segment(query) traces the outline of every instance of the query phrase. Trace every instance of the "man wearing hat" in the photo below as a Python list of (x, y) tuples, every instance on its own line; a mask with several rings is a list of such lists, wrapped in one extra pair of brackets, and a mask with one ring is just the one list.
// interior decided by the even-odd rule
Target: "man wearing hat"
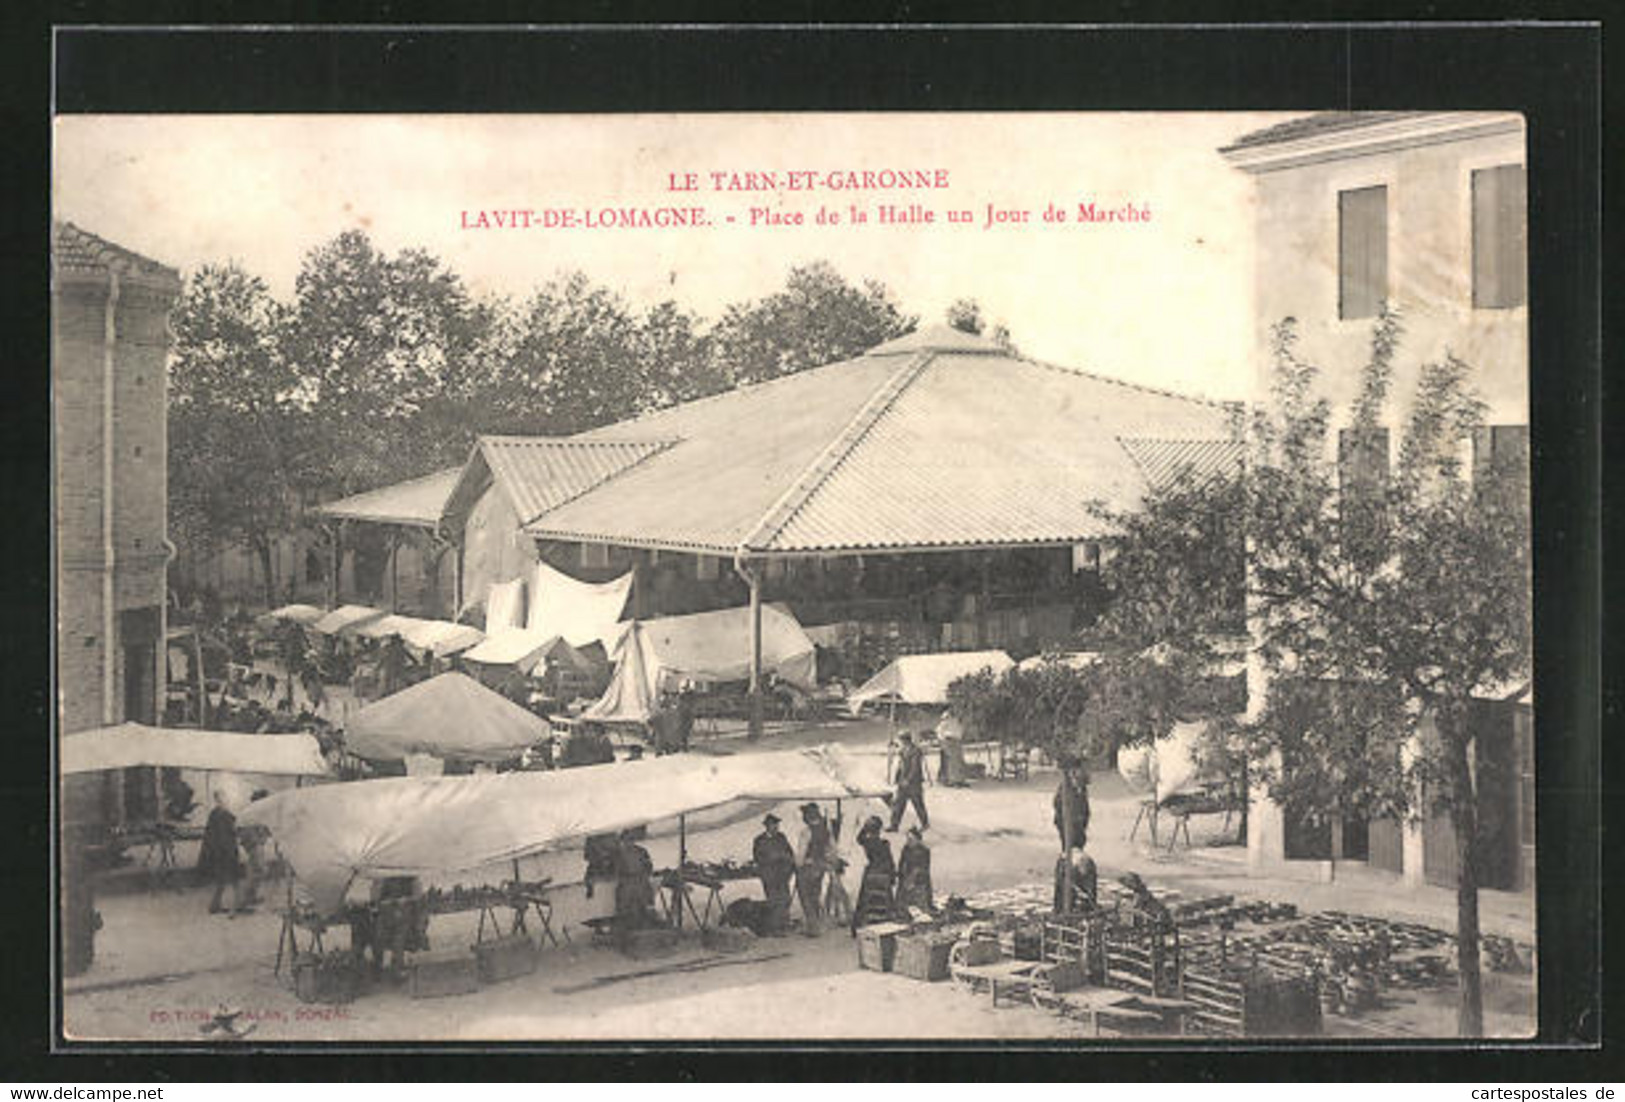
[(923, 797), (924, 775), (923, 753), (915, 743), (910, 732), (904, 731), (899, 734), (898, 764), (895, 776), (896, 790), (891, 802), (891, 819), (887, 832), (897, 832), (906, 807), (909, 803), (913, 803), (921, 830), (929, 829), (929, 819)]
[(782, 935), (789, 926), (790, 884), (796, 868), (796, 856), (789, 841), (779, 830), (780, 818), (769, 812), (763, 819), (764, 830), (755, 838), (753, 845), (753, 860), (766, 897), (767, 914), (764, 929), (769, 936)]
[(830, 828), (817, 804), (810, 802), (801, 806), (803, 825), (797, 836), (795, 851), (797, 856), (796, 889), (804, 918), (804, 933), (808, 936), (817, 936), (823, 932), (822, 892), (824, 877), (833, 856), (833, 844)]

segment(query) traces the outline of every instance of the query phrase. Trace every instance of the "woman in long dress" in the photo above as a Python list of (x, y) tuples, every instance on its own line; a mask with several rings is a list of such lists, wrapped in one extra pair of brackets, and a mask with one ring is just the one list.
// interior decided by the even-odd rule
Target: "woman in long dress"
[(930, 913), (934, 910), (931, 876), (931, 850), (924, 844), (920, 827), (914, 826), (909, 829), (908, 838), (901, 852), (898, 863), (897, 904), (900, 909), (917, 909)]
[(856, 838), (864, 853), (866, 861), (852, 918), (852, 931), (854, 936), (858, 927), (872, 922), (883, 921), (891, 915), (893, 908), (892, 886), (896, 876), (896, 868), (889, 843), (882, 835), (883, 823), (879, 816), (870, 816)]

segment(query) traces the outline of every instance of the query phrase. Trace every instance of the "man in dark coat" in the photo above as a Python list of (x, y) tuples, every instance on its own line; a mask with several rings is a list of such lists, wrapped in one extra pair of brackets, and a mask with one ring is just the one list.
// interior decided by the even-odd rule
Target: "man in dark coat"
[(913, 803), (921, 830), (929, 829), (929, 818), (923, 798), (924, 774), (923, 753), (915, 743), (910, 732), (904, 731), (899, 734), (899, 755), (896, 773), (896, 788), (891, 805), (891, 821), (887, 831), (896, 832), (899, 828), (906, 805)]
[(796, 868), (796, 855), (789, 841), (779, 830), (780, 819), (770, 812), (763, 819), (764, 830), (755, 838), (753, 845), (753, 860), (765, 894), (768, 913), (764, 926), (770, 936), (782, 935), (789, 926), (790, 884)]
[(920, 827), (909, 827), (907, 840), (899, 856), (896, 902), (899, 908), (916, 908), (930, 913), (934, 910), (931, 874), (931, 850), (924, 844)]
[(243, 871), (239, 855), (235, 816), (226, 808), (224, 794), (217, 790), (214, 794), (214, 806), (207, 819), (199, 854), (198, 866), (214, 889), (209, 906), (209, 914), (221, 913), (222, 892), (229, 886), (231, 890), (232, 904), (230, 913), (234, 916), (240, 908), (241, 901), (237, 885)]
[[(1054, 815), (1053, 819), (1058, 835), (1058, 843), (1064, 856), (1068, 846), (1081, 849), (1086, 847), (1090, 812), (1087, 775), (1081, 766), (1069, 763), (1062, 771), (1062, 778), (1053, 799)], [(1068, 788), (1070, 791), (1071, 813), (1071, 838), (1066, 837), (1065, 826), (1065, 806)]]

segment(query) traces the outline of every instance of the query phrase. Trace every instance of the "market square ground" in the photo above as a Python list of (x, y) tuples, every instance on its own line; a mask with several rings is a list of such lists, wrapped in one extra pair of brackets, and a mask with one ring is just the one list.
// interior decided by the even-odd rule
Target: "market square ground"
[[(105, 886), (96, 904), (104, 917), (92, 970), (64, 985), (64, 1023), (69, 1038), (198, 1042), (200, 1026), (215, 1006), (228, 1002), (257, 1023), (250, 1040), (308, 1042), (371, 1040), (519, 1040), (902, 1039), (992, 1038), (1032, 1040), (1080, 1038), (1083, 1028), (1051, 1013), (971, 994), (952, 982), (929, 984), (859, 969), (854, 941), (844, 931), (762, 940), (747, 952), (718, 958), (695, 940), (670, 957), (638, 962), (587, 944), (582, 930), (569, 948), (544, 951), (537, 973), (461, 996), (413, 1001), (402, 988), (382, 988), (344, 1006), (305, 1005), (273, 971), (280, 919), (270, 907), (232, 919), (206, 914), (206, 890), (150, 891), (137, 871)], [(1155, 886), (1295, 903), (1301, 910), (1336, 910), (1453, 928), (1454, 895), (1438, 888), (1402, 888), (1392, 875), (1340, 867), (1332, 884), (1248, 877), (1244, 847), (1221, 844), (1219, 817), (1193, 822), (1194, 847), (1153, 853), (1145, 836), (1129, 841), (1139, 803), (1115, 775), (1102, 773), (1092, 783), (1091, 849), (1106, 876), (1134, 869)], [(1055, 858), (1050, 798), (1054, 775), (1038, 771), (1026, 782), (981, 782), (969, 789), (929, 788), (937, 897), (1047, 882)], [(1368, 1037), (1440, 1037), (1454, 1034), (1454, 986), (1386, 994), (1381, 1010), (1357, 1018), (1327, 1017), (1327, 1034)], [(1487, 972), (1486, 1034), (1504, 1037), (1530, 1036), (1535, 1026), (1535, 976)], [(1485, 931), (1533, 943), (1533, 900), (1527, 895), (1485, 891), (1481, 902)], [(770, 734), (762, 749), (817, 743), (833, 736), (862, 753), (885, 753), (885, 725), (871, 723)], [(720, 856), (745, 854), (756, 825), (743, 823), (704, 838), (703, 852)], [(436, 947), (474, 941), (472, 915), (437, 918), (429, 933)], [(744, 751), (743, 744), (724, 739), (706, 746), (710, 752)]]

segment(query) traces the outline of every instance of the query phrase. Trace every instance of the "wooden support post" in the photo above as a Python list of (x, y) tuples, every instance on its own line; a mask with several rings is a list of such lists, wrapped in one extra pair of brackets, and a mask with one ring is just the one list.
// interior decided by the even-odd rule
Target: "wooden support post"
[(398, 612), (398, 551), (402, 540), (401, 533), (393, 530), (389, 539), (390, 602), (389, 600), (389, 611), (393, 614)]
[(451, 619), (458, 621), (464, 606), (464, 588), (465, 554), (464, 544), (460, 540), (456, 545), (456, 563), (454, 605)]
[(330, 526), (330, 562), (331, 566), (328, 591), (328, 609), (338, 608), (341, 593), (340, 576), (342, 568), (342, 537), (344, 528), (342, 520)]
[(762, 663), (761, 612), (761, 580), (759, 572), (753, 571), (749, 574), (750, 594), (750, 636), (751, 642), (749, 739), (754, 740), (761, 738), (763, 728), (763, 709), (761, 668)]

